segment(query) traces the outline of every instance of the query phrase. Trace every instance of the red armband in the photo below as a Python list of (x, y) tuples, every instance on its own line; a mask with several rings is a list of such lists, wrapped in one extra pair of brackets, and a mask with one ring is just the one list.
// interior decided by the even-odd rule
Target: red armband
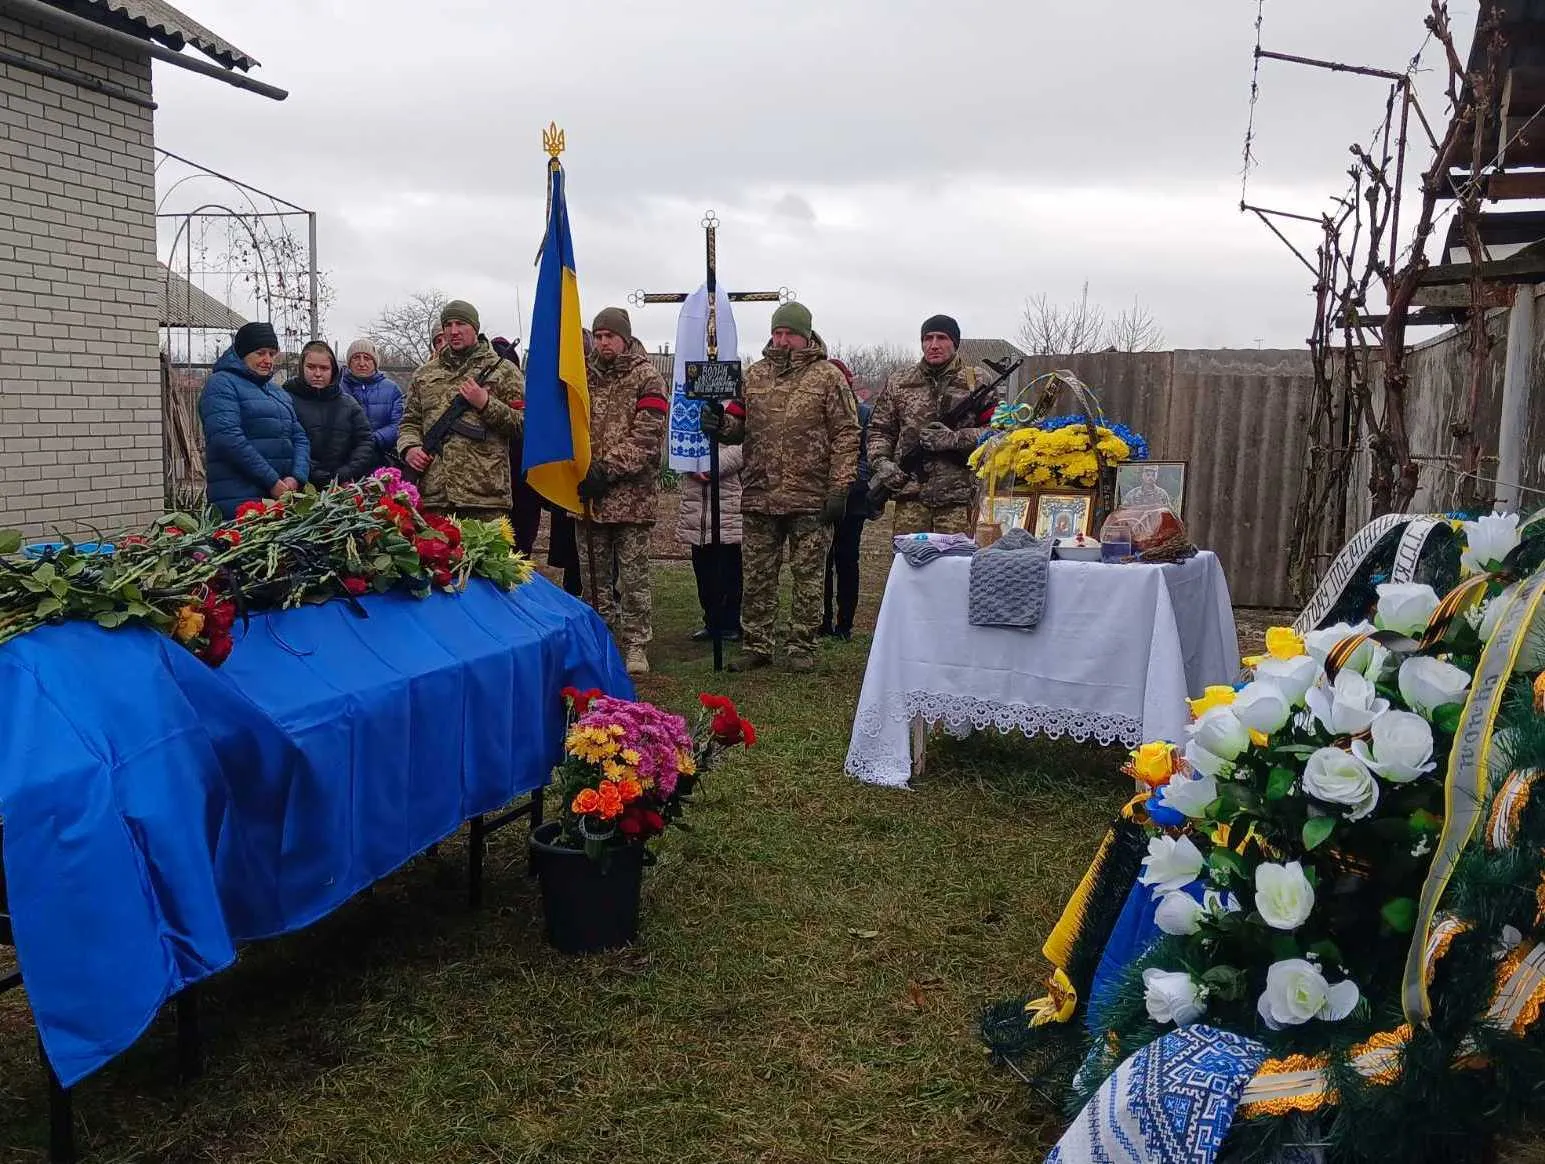
[(663, 415), (669, 413), (669, 404), (663, 396), (656, 394), (647, 394), (638, 398), (636, 407), (637, 411), (652, 411)]
[(996, 409), (995, 407), (989, 407), (980, 412), (977, 419), (978, 425), (984, 427), (989, 425), (995, 413)]
[(745, 414), (745, 407), (737, 400), (733, 400), (725, 405), (724, 411), (729, 415), (739, 418), (744, 418)]

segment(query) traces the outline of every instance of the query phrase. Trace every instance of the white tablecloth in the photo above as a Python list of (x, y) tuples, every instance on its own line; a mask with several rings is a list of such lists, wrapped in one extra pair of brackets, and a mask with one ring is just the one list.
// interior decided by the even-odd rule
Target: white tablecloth
[(875, 783), (905, 787), (910, 775), (910, 727), (915, 718), (959, 732), (989, 728), (1134, 746), (1153, 738), (1181, 742), (1188, 716), (1185, 700), (1210, 684), (1234, 683), (1239, 667), (1236, 632), (1226, 579), (1215, 555), (1204, 551), (1189, 561), (1163, 566), (1053, 561), (1051, 565), (1046, 606), (1040, 625), (1032, 631), (971, 627), (968, 622), (969, 557), (944, 558), (915, 569), (897, 555), (888, 580), (852, 733), (846, 768), (851, 775)]

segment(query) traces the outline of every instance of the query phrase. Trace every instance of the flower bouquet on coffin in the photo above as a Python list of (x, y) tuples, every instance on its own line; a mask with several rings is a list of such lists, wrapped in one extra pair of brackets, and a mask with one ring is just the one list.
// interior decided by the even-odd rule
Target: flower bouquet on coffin
[(561, 808), (558, 819), (541, 826), (532, 835), (533, 867), (541, 883), (548, 938), (558, 948), (572, 954), (613, 948), (636, 941), (643, 867), (652, 862), (648, 845), (671, 825), (684, 828), (683, 814), (706, 772), (731, 748), (754, 746), (757, 731), (728, 698), (704, 693), (695, 727), (690, 731), (684, 718), (643, 702), (614, 699), (594, 690), (583, 692), (570, 688), (562, 692), (568, 711), (564, 758), (553, 773), (553, 785)]

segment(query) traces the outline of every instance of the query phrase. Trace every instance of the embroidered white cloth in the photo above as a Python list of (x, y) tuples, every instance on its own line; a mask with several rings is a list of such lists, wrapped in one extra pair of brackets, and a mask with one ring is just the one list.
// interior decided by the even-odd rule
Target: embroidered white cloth
[(911, 771), (910, 724), (915, 716), (959, 734), (988, 728), (1135, 746), (1153, 738), (1183, 742), (1188, 713), (1185, 700), (1210, 684), (1232, 684), (1240, 671), (1237, 638), (1227, 584), (1216, 555), (1204, 551), (1189, 561), (1163, 566), (1055, 561), (1051, 564), (1045, 612), (1034, 632), (970, 626), (968, 620), (969, 558), (945, 558), (917, 570), (896, 558), (889, 577), (852, 732), (845, 770), (864, 781), (906, 787)]

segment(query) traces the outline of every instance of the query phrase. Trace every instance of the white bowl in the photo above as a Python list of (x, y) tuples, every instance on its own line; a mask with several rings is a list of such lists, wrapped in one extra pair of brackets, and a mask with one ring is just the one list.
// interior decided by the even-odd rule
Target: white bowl
[(1076, 544), (1070, 539), (1058, 539), (1054, 546), (1054, 557), (1059, 560), (1074, 561), (1091, 561), (1098, 562), (1101, 558), (1101, 545), (1098, 541), (1088, 540), (1081, 546)]

